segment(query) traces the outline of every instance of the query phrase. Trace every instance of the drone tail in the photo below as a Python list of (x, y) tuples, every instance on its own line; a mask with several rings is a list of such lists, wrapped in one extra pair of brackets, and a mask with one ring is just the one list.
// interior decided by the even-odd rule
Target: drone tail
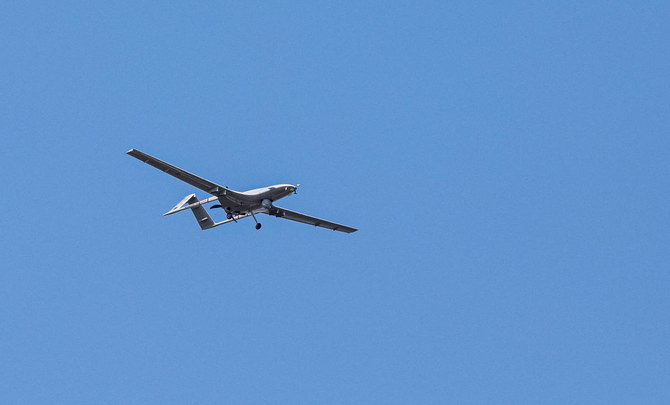
[[(212, 198), (206, 200), (199, 201), (195, 194), (192, 194), (187, 196), (179, 203), (164, 215), (170, 215), (190, 208), (202, 230), (210, 229), (217, 225), (210, 216), (207, 211), (203, 206), (204, 203), (211, 202)], [(213, 199), (217, 199), (214, 196)]]

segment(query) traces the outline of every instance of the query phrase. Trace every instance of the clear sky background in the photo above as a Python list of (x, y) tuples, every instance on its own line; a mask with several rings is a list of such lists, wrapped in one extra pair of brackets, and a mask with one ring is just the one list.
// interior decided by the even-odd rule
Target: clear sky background
[[(0, 233), (0, 403), (126, 404), (207, 403), (670, 404), (670, 179), (670, 7), (667, 2), (182, 2), (66, 2), (5, 2), (0, 5)], [(188, 194), (208, 195), (124, 154), (133, 147), (238, 191), (280, 183), (303, 183), (297, 195), (283, 200), (281, 206), (361, 228), (349, 235), (264, 216), (258, 232), (250, 218), (202, 233), (190, 213), (160, 216)]]

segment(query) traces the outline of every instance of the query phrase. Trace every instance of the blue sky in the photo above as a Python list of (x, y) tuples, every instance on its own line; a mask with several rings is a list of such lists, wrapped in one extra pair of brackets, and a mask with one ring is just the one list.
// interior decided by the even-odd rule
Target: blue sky
[[(0, 218), (0, 403), (255, 403), (666, 404), (670, 402), (669, 239), (670, 7), (664, 2), (593, 2), (239, 2), (23, 2), (0, 5), (0, 182), (4, 193)], [(202, 233), (191, 215), (160, 216), (187, 194), (207, 195), (124, 154), (133, 147), (240, 191), (277, 183), (303, 183), (298, 195), (282, 200), (282, 206), (361, 228), (350, 236), (265, 216), (259, 232), (249, 219)]]

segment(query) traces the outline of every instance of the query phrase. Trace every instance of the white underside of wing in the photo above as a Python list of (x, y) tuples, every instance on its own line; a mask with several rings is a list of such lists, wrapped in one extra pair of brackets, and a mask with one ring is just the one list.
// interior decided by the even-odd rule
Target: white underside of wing
[(274, 206), (269, 210), (265, 210), (265, 212), (273, 216), (320, 227), (337, 231), (348, 233), (356, 232), (358, 229), (343, 225), (319, 218), (311, 216), (279, 207)]

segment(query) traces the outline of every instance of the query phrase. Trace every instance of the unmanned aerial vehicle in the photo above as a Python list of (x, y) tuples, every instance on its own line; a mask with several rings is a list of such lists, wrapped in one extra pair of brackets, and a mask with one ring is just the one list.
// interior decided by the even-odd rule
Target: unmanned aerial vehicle
[[(206, 230), (250, 216), (255, 220), (257, 230), (261, 228), (261, 223), (256, 219), (256, 214), (267, 214), (273, 216), (337, 231), (348, 233), (356, 232), (358, 229), (299, 213), (277, 206), (273, 204), (280, 199), (295, 193), (299, 185), (281, 184), (241, 192), (216, 184), (135, 149), (131, 149), (128, 154), (156, 168), (212, 195), (212, 197), (199, 201), (195, 194), (190, 194), (164, 215), (170, 215), (184, 210), (191, 209), (201, 229)], [(218, 223), (212, 219), (203, 205), (212, 202), (218, 202), (209, 209), (222, 208), (226, 213), (227, 219)]]

